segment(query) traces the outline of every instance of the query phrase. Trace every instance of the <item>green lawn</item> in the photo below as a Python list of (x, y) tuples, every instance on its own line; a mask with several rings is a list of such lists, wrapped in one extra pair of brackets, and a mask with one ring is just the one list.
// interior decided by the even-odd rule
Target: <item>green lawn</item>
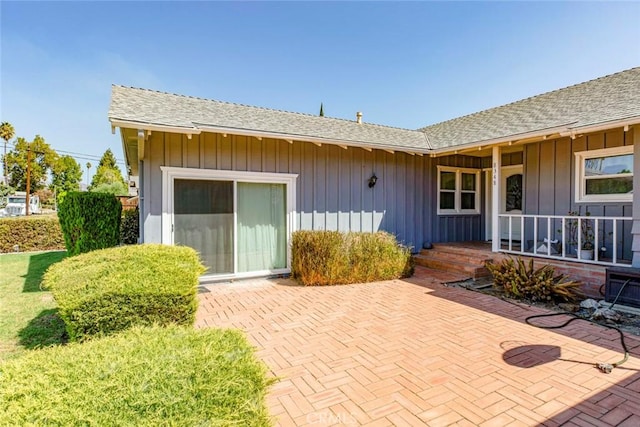
[(51, 293), (40, 288), (43, 274), (49, 266), (64, 259), (67, 252), (47, 252), (0, 255), (0, 408), (0, 425), (128, 425), (147, 426), (170, 425), (227, 425), (268, 427), (273, 424), (265, 402), (266, 392), (275, 379), (266, 377), (267, 368), (255, 355), (255, 351), (241, 331), (214, 329), (197, 330), (190, 326), (136, 327), (111, 336), (59, 346), (67, 341), (64, 324), (57, 314), (56, 304)]
[(63, 322), (57, 315), (56, 304), (50, 292), (40, 290), (40, 284), (43, 274), (50, 265), (65, 258), (66, 251), (51, 251), (47, 252), (8, 254), (0, 254), (0, 361), (10, 359), (22, 353), (27, 349), (49, 346), (64, 342), (65, 331)]

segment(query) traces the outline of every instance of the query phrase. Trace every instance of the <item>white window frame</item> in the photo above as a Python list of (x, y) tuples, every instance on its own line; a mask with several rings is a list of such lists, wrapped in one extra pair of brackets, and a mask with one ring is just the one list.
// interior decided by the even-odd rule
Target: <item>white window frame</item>
[[(444, 166), (437, 166), (437, 215), (476, 215), (480, 214), (480, 169), (463, 168)], [(441, 190), (441, 172), (455, 172), (455, 205), (454, 209), (440, 209), (440, 199), (441, 191), (451, 192), (451, 190)], [(462, 173), (473, 174), (476, 176), (475, 183), (475, 209), (461, 209), (461, 194), (472, 192), (470, 191), (461, 189), (462, 180), (461, 177)]]
[[(590, 195), (586, 194), (586, 182), (588, 178), (586, 178), (584, 169), (585, 161), (592, 158), (605, 157), (633, 154), (633, 145), (578, 152), (575, 153), (575, 203), (601, 202), (631, 202), (633, 198), (633, 193), (619, 194), (606, 194)], [(605, 175), (601, 177), (633, 177), (633, 172), (626, 174)]]
[[(162, 236), (161, 243), (174, 246), (174, 211), (174, 183), (176, 179), (187, 179), (225, 181), (233, 181), (234, 189), (234, 273), (228, 274), (206, 274), (202, 276), (200, 280), (222, 280), (236, 278), (258, 277), (272, 275), (287, 274), (291, 272), (291, 235), (296, 229), (296, 188), (297, 174), (251, 172), (224, 170), (169, 167), (161, 166), (162, 176)], [(235, 230), (237, 230), (237, 182), (250, 183), (261, 183), (284, 184), (286, 188), (286, 225), (287, 263), (286, 268), (280, 269), (238, 273), (237, 260), (237, 243)]]

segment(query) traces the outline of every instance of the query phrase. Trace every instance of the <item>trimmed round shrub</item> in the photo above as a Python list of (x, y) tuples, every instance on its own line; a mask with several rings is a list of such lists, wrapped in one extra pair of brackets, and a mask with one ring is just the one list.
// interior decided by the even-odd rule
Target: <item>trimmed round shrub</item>
[(57, 216), (40, 215), (26, 217), (4, 218), (0, 219), (0, 252), (14, 252), (16, 245), (20, 252), (31, 251), (54, 250), (60, 250), (65, 248), (64, 240)]
[(197, 288), (199, 277), (205, 270), (195, 250), (187, 247), (145, 244), (99, 250), (66, 259), (51, 266), (44, 275), (42, 286), (51, 290), (59, 308), (60, 315), (64, 322), (71, 341), (81, 340), (98, 335), (105, 335), (137, 325), (167, 324), (194, 325), (197, 306)]
[(266, 367), (256, 359), (252, 346), (239, 330), (197, 329), (171, 326), (167, 327), (135, 328), (110, 337), (29, 352), (19, 358), (4, 363), (0, 367), (0, 425), (28, 425), (159, 426), (163, 425), (186, 426), (269, 426), (270, 418), (265, 403), (266, 392), (272, 381), (266, 377)]
[(368, 233), (364, 232), (355, 232), (343, 233), (335, 231), (298, 231), (293, 234), (292, 241), (292, 276), (305, 285), (331, 285), (355, 283), (363, 283), (411, 276), (413, 272), (413, 259), (409, 248), (399, 245), (395, 237), (387, 232)]
[(84, 192), (68, 192), (58, 207), (58, 215), (68, 253), (72, 256), (98, 249), (116, 246), (120, 243), (120, 227), (122, 206), (119, 200), (113, 195), (104, 193)]

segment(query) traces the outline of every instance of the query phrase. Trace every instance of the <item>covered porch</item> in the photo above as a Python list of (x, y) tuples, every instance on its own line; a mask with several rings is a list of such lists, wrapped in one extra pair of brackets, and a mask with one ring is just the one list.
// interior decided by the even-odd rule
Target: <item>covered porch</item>
[(532, 136), (499, 141), (443, 153), (443, 160), (437, 160), (437, 164), (451, 161), (444, 158), (461, 157), (470, 159), (481, 168), (474, 177), (471, 169), (460, 169), (460, 176), (447, 187), (446, 175), (453, 175), (452, 168), (438, 167), (438, 227), (446, 228), (443, 208), (448, 199), (459, 197), (458, 205), (476, 207), (455, 212), (459, 218), (476, 216), (480, 221), (467, 221), (476, 231), (464, 229), (466, 236), (451, 233), (433, 241), (442, 243), (463, 242), (477, 249), (475, 241), (484, 240), (483, 249), (491, 252), (539, 258), (552, 262), (603, 266), (640, 267), (640, 198), (634, 197), (633, 187), (640, 186), (640, 132), (633, 125), (613, 126), (607, 128), (575, 130), (568, 133), (555, 129)]

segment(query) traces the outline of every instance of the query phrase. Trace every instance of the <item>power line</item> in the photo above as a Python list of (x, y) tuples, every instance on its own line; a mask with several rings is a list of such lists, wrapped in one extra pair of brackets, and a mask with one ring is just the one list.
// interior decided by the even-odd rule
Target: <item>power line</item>
[[(84, 160), (90, 160), (97, 161), (101, 160), (102, 156), (93, 155), (89, 154), (72, 152), (61, 150), (56, 150), (52, 148), (56, 153), (60, 154), (69, 155), (76, 158)], [(115, 159), (117, 163), (121, 164), (126, 165), (125, 161), (121, 159)], [(8, 145), (13, 146), (14, 149), (18, 145), (14, 142), (8, 142)], [(46, 154), (43, 152), (41, 152), (31, 149), (32, 152), (39, 154)]]

